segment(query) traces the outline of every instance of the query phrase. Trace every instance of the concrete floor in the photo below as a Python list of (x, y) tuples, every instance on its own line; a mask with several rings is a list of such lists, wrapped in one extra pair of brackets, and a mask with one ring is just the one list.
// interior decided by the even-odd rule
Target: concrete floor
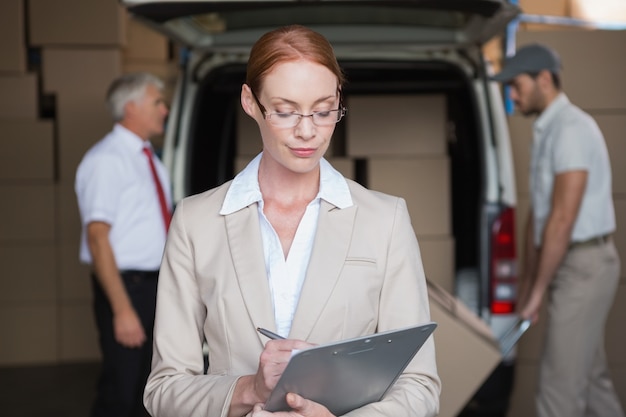
[(96, 382), (100, 367), (99, 362), (47, 366), (17, 367), (0, 367), (0, 414), (4, 417), (87, 417), (95, 394)]
[[(89, 362), (47, 366), (15, 367), (0, 367), (0, 416), (5, 417), (88, 417), (95, 394), (96, 384), (100, 368), (100, 362)], [(489, 413), (483, 410), (479, 412), (467, 409), (457, 417), (504, 417), (504, 413), (498, 412)]]

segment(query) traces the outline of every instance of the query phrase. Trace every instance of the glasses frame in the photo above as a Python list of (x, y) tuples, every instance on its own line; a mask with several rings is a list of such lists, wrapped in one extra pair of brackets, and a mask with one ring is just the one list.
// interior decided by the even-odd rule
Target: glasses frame
[[(278, 114), (297, 115), (298, 119), (296, 123), (292, 126), (286, 127), (284, 128), (292, 128), (297, 126), (301, 121), (305, 117), (311, 117), (311, 121), (315, 126), (320, 127), (332, 126), (334, 124), (324, 125), (320, 126), (315, 123), (313, 116), (319, 113), (329, 112), (327, 111), (314, 112), (309, 114), (303, 114), (295, 112), (286, 113), (280, 112), (275, 112), (269, 113), (266, 109), (261, 103), (255, 92), (251, 88), (252, 95), (260, 109), (263, 114), (265, 120), (269, 121), (269, 123), (275, 126), (280, 127), (271, 122), (271, 115)], [(330, 111), (338, 111), (338, 115), (337, 120), (333, 123), (335, 124), (342, 120), (345, 115), (347, 111), (347, 108), (343, 106), (343, 98), (341, 90), (338, 89), (339, 97), (339, 107), (335, 109), (329, 110)]]

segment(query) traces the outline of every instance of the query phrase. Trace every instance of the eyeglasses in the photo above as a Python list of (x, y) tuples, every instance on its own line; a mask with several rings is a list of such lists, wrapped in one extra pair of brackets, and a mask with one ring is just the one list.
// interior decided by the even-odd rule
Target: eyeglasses
[(313, 124), (319, 127), (330, 126), (339, 122), (346, 113), (347, 109), (342, 104), (341, 98), (338, 109), (314, 112), (306, 115), (294, 112), (275, 112), (271, 113), (267, 112), (264, 106), (260, 102), (256, 95), (252, 90), (252, 94), (257, 104), (264, 115), (265, 120), (274, 126), (282, 128), (292, 128), (298, 125), (301, 119), (305, 117), (311, 117)]

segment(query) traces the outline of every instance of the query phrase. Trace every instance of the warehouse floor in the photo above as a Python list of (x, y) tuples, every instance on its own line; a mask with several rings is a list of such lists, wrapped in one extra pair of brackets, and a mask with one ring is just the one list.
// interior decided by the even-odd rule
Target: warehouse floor
[[(100, 362), (87, 362), (70, 364), (43, 366), (19, 367), (0, 367), (0, 415), (4, 417), (88, 417), (95, 394), (96, 383), (100, 367)], [(467, 410), (458, 417), (503, 417), (498, 414), (476, 414)]]
[(96, 382), (100, 365), (99, 362), (68, 364), (54, 366), (4, 367), (0, 368), (0, 413), (3, 417), (88, 417), (92, 401), (94, 397)]

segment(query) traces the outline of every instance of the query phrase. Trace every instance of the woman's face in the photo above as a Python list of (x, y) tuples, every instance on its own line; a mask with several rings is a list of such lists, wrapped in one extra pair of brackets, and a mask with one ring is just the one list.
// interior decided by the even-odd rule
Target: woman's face
[[(305, 115), (337, 109), (339, 105), (338, 82), (337, 77), (325, 66), (307, 60), (279, 63), (264, 79), (261, 91), (255, 93), (268, 114), (277, 113), (297, 113)], [(295, 127), (279, 127), (272, 124), (271, 120), (266, 120), (254, 100), (254, 105), (249, 109), (259, 125), (263, 142), (264, 162), (270, 168), (276, 168), (280, 171), (285, 169), (290, 172), (302, 174), (310, 172), (317, 168), (320, 160), (328, 148), (336, 124), (325, 126), (316, 126), (311, 117), (302, 117)]]

